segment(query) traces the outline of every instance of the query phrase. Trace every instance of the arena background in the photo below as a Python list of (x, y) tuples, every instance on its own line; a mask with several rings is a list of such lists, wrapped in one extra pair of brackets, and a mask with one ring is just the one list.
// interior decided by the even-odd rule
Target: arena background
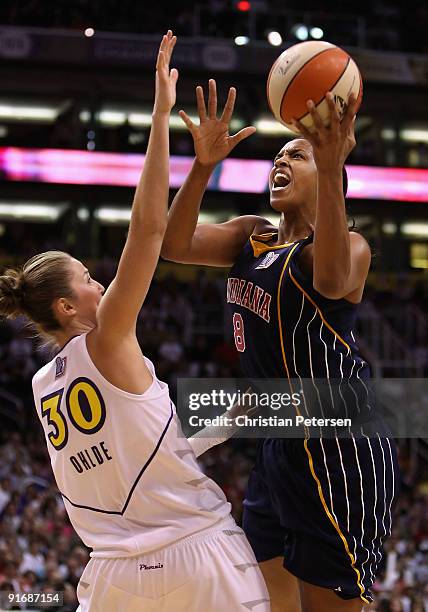
[[(192, 141), (177, 116), (180, 107), (195, 115), (194, 87), (216, 77), (221, 101), (232, 84), (238, 92), (233, 128), (253, 124), (259, 132), (239, 146), (215, 173), (202, 212), (203, 221), (223, 221), (239, 214), (258, 213), (269, 216), (266, 178), (270, 161), (291, 135), (272, 120), (265, 99), (266, 75), (276, 56), (286, 47), (301, 40), (319, 37), (347, 48), (359, 65), (364, 79), (364, 99), (356, 124), (357, 146), (348, 160), (350, 179), (349, 212), (371, 244), (374, 258), (359, 322), (359, 340), (378, 377), (427, 377), (428, 368), (428, 36), (428, 5), (423, 1), (337, 1), (331, 9), (315, 0), (210, 1), (199, 4), (183, 0), (179, 4), (134, 2), (129, 0), (21, 0), (1, 0), (0, 9), (0, 256), (2, 269), (50, 248), (64, 249), (86, 262), (94, 278), (107, 285), (112, 279), (124, 241), (132, 198), (147, 142), (153, 91), (153, 66), (160, 35), (170, 27), (180, 37), (172, 64), (180, 69), (177, 104), (171, 123), (171, 197), (181, 182), (192, 160)], [(0, 323), (0, 590), (65, 592), (64, 610), (76, 609), (76, 586), (89, 554), (71, 528), (53, 478), (31, 394), (31, 376), (47, 360), (47, 353), (30, 336), (23, 320)], [(174, 397), (178, 377), (228, 377), (240, 374), (224, 306), (224, 270), (180, 266), (161, 261), (137, 326), (144, 352), (155, 362), (159, 378), (168, 382)], [(402, 482), (393, 535), (387, 545), (385, 563), (375, 585), (376, 601), (370, 610), (428, 612), (428, 440), (415, 438), (399, 440)], [(254, 440), (234, 440), (211, 450), (200, 459), (206, 472), (222, 486), (239, 521), (247, 477), (255, 451)]]

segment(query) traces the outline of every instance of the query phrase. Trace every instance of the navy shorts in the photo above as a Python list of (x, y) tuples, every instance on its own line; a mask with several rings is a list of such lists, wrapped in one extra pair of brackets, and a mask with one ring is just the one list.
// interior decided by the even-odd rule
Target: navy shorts
[(266, 439), (260, 441), (256, 464), (250, 475), (246, 498), (244, 502), (243, 528), (259, 562), (279, 556), (284, 556), (284, 567), (298, 578), (309, 583), (334, 590), (336, 594), (344, 599), (360, 598), (367, 603), (373, 600), (370, 591), (383, 556), (383, 541), (390, 535), (393, 505), (399, 488), (399, 475), (396, 449), (393, 439), (376, 437), (368, 438), (363, 436), (337, 439)]

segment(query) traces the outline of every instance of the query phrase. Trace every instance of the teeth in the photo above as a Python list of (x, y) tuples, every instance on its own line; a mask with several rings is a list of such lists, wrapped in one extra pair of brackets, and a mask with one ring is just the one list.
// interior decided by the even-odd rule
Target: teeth
[(283, 187), (287, 186), (290, 182), (290, 177), (282, 173), (279, 172), (275, 174), (274, 180), (274, 184), (276, 187), (279, 183), (279, 186)]

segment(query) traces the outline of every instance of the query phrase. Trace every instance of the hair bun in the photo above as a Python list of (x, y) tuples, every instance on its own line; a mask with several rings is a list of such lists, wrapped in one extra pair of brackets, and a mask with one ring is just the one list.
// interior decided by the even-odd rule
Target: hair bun
[(0, 275), (0, 315), (8, 317), (16, 317), (23, 313), (23, 306), (24, 296), (22, 272), (11, 269), (5, 271), (3, 275)]

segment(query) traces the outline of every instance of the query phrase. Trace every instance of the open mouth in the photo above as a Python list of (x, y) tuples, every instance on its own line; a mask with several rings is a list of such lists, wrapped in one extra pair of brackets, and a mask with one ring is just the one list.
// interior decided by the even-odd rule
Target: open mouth
[(286, 174), (281, 172), (277, 172), (274, 177), (272, 185), (272, 191), (277, 191), (285, 189), (289, 186), (291, 182), (291, 178), (290, 176)]

